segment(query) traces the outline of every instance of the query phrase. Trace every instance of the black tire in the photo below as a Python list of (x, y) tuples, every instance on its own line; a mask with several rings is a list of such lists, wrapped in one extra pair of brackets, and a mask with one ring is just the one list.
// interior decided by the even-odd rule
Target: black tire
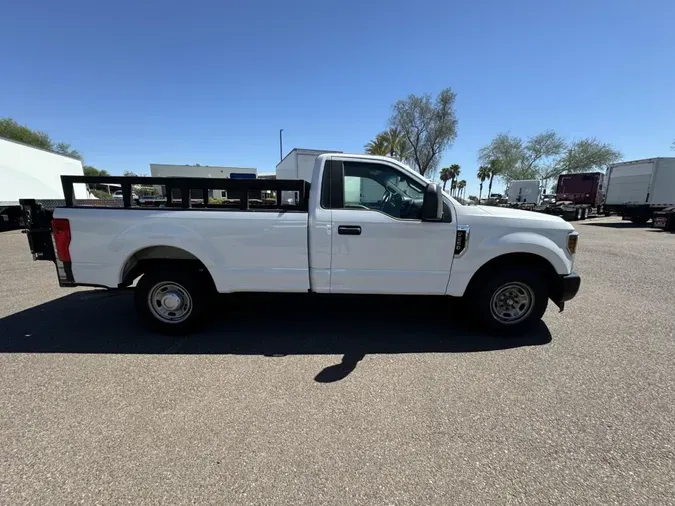
[(588, 209), (586, 208), (582, 208), (581, 211), (581, 220), (586, 220), (588, 215)]
[[(507, 335), (519, 335), (540, 321), (548, 306), (548, 288), (545, 282), (546, 277), (540, 269), (527, 267), (518, 265), (514, 266), (503, 265), (498, 269), (492, 270), (473, 282), (468, 297), (468, 306), (476, 318), (476, 322), (487, 330)], [(493, 304), (500, 304), (492, 298), (507, 293), (511, 285), (516, 293), (526, 293), (531, 299), (528, 308), (524, 310), (520, 318), (513, 318), (510, 322), (498, 317), (498, 308), (493, 309)], [(508, 297), (503, 303), (509, 303)], [(521, 304), (518, 311), (523, 309)], [(501, 314), (508, 314), (505, 310)]]
[(607, 217), (611, 216), (611, 212), (609, 211), (604, 211), (604, 216)]
[(573, 221), (579, 221), (581, 218), (581, 209), (579, 208), (577, 208), (574, 213), (574, 216)]
[[(148, 271), (140, 279), (135, 289), (134, 300), (136, 309), (143, 322), (152, 329), (161, 333), (169, 335), (186, 335), (200, 328), (206, 321), (215, 292), (210, 279), (206, 273), (197, 269), (185, 268), (179, 265), (174, 267), (169, 264)], [(173, 311), (164, 305), (168, 303), (177, 303), (178, 307)], [(160, 297), (165, 298), (167, 303), (157, 301)], [(155, 300), (155, 310), (151, 305), (151, 300)], [(163, 319), (161, 313), (165, 315)]]

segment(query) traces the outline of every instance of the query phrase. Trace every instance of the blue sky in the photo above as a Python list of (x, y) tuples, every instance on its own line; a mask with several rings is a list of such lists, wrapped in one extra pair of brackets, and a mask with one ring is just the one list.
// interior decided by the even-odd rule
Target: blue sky
[(278, 160), (278, 129), (284, 127), (284, 148), (300, 147), (362, 152), (364, 144), (386, 126), (393, 102), (410, 94), (433, 93), (449, 85), (457, 94), (458, 138), (445, 155), (442, 164), (459, 163), (471, 193), (477, 193), (476, 152), (500, 131), (526, 136), (551, 128), (570, 138), (595, 136), (618, 147), (628, 159), (673, 155), (669, 148), (675, 135), (674, 1), (670, 0), (466, 1), (241, 1), (135, 1), (99, 2), (38, 0), (5, 4), (0, 21), (0, 117), (8, 116), (70, 144), (84, 154), (86, 163), (118, 174), (126, 170), (149, 173), (149, 163), (192, 163), (257, 167), (260, 173), (272, 173)]

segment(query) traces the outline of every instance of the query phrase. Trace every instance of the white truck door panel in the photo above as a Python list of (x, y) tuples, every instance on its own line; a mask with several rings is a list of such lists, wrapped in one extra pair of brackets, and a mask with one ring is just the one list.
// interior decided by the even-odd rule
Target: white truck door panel
[[(333, 209), (332, 214), (332, 240), (331, 293), (396, 294), (440, 295), (446, 292), (453, 257), (455, 238), (455, 224), (443, 222), (423, 222), (419, 220), (398, 220), (377, 211), (345, 209)], [(346, 227), (360, 227), (360, 234), (354, 236), (356, 229)]]

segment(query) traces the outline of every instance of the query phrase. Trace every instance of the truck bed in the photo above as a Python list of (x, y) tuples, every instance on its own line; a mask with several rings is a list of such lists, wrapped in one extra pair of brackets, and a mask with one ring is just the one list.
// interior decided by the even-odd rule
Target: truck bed
[[(60, 280), (65, 286), (90, 285), (114, 288), (128, 284), (136, 264), (151, 256), (155, 258), (199, 260), (213, 273), (213, 280), (219, 292), (244, 291), (279, 291), (300, 292), (309, 290), (309, 277), (307, 236), (309, 192), (310, 184), (304, 181), (243, 179), (128, 177), (101, 176), (61, 176), (66, 205), (52, 210), (44, 208), (33, 199), (21, 201), (31, 249), (35, 259), (57, 260), (51, 240), (52, 220), (68, 220), (68, 245), (70, 260), (61, 264)], [(73, 186), (82, 183), (116, 183), (122, 185), (123, 199), (108, 207), (92, 206), (76, 199)], [(167, 198), (162, 207), (141, 207), (132, 200), (132, 184), (165, 186)], [(197, 190), (203, 198), (211, 189), (236, 190), (241, 197), (236, 201), (224, 203), (202, 198), (192, 198)], [(253, 193), (268, 189), (276, 192), (276, 198), (268, 202), (248, 198)], [(298, 193), (298, 200), (293, 204), (281, 203), (281, 193), (286, 190)], [(173, 199), (174, 191), (178, 191), (179, 199)]]
[(144, 250), (161, 246), (169, 259), (183, 251), (203, 262), (212, 274), (218, 292), (245, 291), (280, 291), (303, 292), (309, 289), (307, 238), (307, 212), (222, 212), (210, 209), (198, 210), (136, 209), (132, 211), (123, 209), (59, 208), (54, 211), (53, 218), (69, 219), (72, 238), (70, 245), (71, 265), (74, 278), (78, 283), (115, 287), (121, 284), (133, 261), (142, 260)]

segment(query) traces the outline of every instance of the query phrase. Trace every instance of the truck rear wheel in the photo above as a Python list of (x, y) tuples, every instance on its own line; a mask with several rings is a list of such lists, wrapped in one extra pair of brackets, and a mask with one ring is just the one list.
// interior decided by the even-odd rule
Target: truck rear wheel
[(548, 303), (548, 289), (544, 281), (545, 277), (541, 271), (520, 266), (514, 267), (505, 266), (497, 271), (493, 271), (479, 280), (472, 288), (468, 301), (479, 324), (489, 330), (511, 335), (523, 332), (539, 321), (546, 310)]
[(209, 309), (209, 303), (214, 291), (204, 274), (195, 269), (173, 268), (166, 266), (145, 273), (139, 281), (135, 289), (135, 305), (140, 317), (151, 328), (165, 334), (174, 335), (184, 335), (196, 330), (204, 321)]

